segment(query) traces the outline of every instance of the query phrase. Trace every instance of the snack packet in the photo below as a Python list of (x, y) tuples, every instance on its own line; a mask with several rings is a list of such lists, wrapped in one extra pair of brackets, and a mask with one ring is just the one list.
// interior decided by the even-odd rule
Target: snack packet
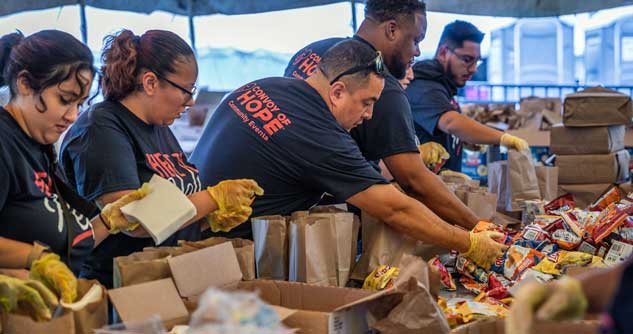
[(610, 204), (618, 202), (622, 199), (619, 188), (616, 186), (614, 186), (604, 194), (597, 200), (589, 206), (589, 211), (601, 211), (605, 209)]
[(385, 289), (392, 287), (397, 278), (399, 272), (399, 268), (386, 265), (381, 265), (372, 271), (367, 277), (362, 287), (362, 289), (377, 291)]
[(571, 210), (575, 207), (575, 202), (572, 194), (566, 194), (555, 199), (548, 203), (544, 207), (545, 213), (549, 215), (558, 215), (563, 212)]
[(451, 274), (446, 268), (439, 260), (438, 256), (435, 256), (428, 262), (429, 266), (435, 268), (440, 274), (440, 281), (443, 288), (449, 291), (456, 291), (456, 286)]

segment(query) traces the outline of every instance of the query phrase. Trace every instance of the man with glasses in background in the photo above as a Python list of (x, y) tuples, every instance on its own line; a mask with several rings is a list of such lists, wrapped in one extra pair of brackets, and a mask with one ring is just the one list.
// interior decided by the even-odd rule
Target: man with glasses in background
[(461, 172), (462, 143), (477, 144), (499, 144), (519, 151), (529, 149), (529, 145), (525, 140), (491, 128), (477, 122), (462, 114), (459, 105), (455, 99), (458, 88), (464, 87), (476, 72), (481, 59), (480, 47), (484, 34), (471, 23), (457, 20), (447, 25), (442, 34), (434, 59), (421, 61), (413, 64), (414, 78), (405, 91), (412, 110), (416, 134), (422, 143), (433, 142), (441, 144), (451, 156), (443, 167), (456, 173), (448, 172), (444, 173), (466, 177)]

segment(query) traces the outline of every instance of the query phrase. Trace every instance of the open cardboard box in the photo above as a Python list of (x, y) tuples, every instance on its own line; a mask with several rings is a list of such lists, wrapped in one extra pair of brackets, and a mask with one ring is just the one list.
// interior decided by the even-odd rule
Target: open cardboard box
[(199, 297), (207, 288), (212, 287), (230, 290), (258, 291), (263, 300), (276, 307), (284, 323), (291, 328), (298, 328), (300, 333), (332, 333), (341, 334), (364, 333), (369, 327), (367, 317), (368, 307), (374, 308), (385, 301), (392, 301), (389, 305), (394, 305), (393, 299), (403, 298), (401, 294), (391, 290), (387, 290), (377, 293), (365, 290), (334, 287), (313, 286), (305, 283), (263, 280), (243, 281), (236, 255), (231, 242), (221, 244), (167, 259), (172, 273), (172, 279), (164, 279), (111, 290), (109, 296), (123, 322), (144, 321), (153, 314), (159, 314), (167, 328), (177, 324), (184, 324), (188, 322), (188, 313), (184, 303), (195, 306)]

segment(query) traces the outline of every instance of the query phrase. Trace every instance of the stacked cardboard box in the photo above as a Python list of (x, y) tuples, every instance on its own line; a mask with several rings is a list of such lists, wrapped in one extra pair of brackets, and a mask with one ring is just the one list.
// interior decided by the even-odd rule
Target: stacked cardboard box
[(565, 96), (563, 115), (563, 124), (552, 128), (550, 134), (550, 152), (557, 155), (556, 160), (556, 165), (559, 169), (559, 194), (570, 193), (574, 195), (578, 206), (585, 206), (596, 199), (614, 183), (621, 183), (627, 180), (629, 176), (629, 154), (624, 148), (625, 127), (630, 125), (633, 114), (633, 107), (630, 96), (600, 87), (596, 87)]

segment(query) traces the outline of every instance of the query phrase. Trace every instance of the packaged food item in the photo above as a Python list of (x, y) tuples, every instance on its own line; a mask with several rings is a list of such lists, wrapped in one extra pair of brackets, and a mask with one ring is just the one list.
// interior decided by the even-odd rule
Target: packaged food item
[(582, 239), (574, 233), (569, 231), (565, 229), (560, 229), (555, 231), (552, 235), (552, 240), (561, 248), (568, 251), (573, 250), (579, 247), (579, 246), (582, 241)]
[(604, 258), (604, 263), (608, 265), (615, 265), (624, 261), (628, 258), (633, 254), (633, 245), (628, 244), (618, 241), (613, 241), (613, 242), (608, 252)]
[(399, 273), (399, 268), (386, 265), (381, 265), (372, 271), (365, 280), (362, 288), (364, 289), (376, 291), (386, 289), (392, 287)]
[(588, 206), (590, 211), (601, 211), (605, 209), (610, 204), (618, 202), (622, 199), (620, 191), (618, 187), (614, 186), (604, 194), (596, 201), (592, 205)]
[(485, 291), (487, 286), (486, 284), (480, 283), (476, 281), (472, 278), (467, 276), (462, 276), (460, 279), (460, 284), (467, 290), (475, 295), (478, 295)]
[(629, 244), (633, 244), (633, 217), (629, 216), (626, 220), (617, 230), (618, 235), (621, 237), (621, 241)]
[(522, 239), (526, 240), (541, 241), (550, 241), (551, 237), (549, 233), (544, 230), (538, 225), (533, 224), (526, 227), (514, 237), (513, 241), (515, 242)]
[(478, 266), (473, 262), (469, 259), (461, 255), (457, 257), (456, 266), (456, 271), (461, 274), (471, 278), (481, 283), (487, 284), (488, 276), (486, 271), (482, 268)]
[[(554, 279), (554, 276), (549, 274), (538, 271), (532, 268), (530, 268), (525, 271), (517, 281), (518, 282), (523, 280), (526, 279), (532, 278), (541, 283), (544, 283), (550, 281)], [(546, 261), (546, 259), (538, 263), (540, 264)]]
[(495, 224), (495, 223), (483, 220), (480, 220), (472, 230), (473, 233), (476, 233), (486, 231), (492, 231), (505, 232), (502, 226)]
[(579, 246), (577, 250), (577, 251), (586, 253), (594, 255), (595, 253), (596, 255), (597, 248), (588, 242), (584, 240), (583, 240)]
[(558, 215), (563, 212), (571, 210), (575, 207), (575, 202), (572, 194), (566, 194), (555, 199), (548, 203), (544, 207), (545, 213), (549, 215)]
[(501, 258), (496, 261), (491, 268), (492, 271), (503, 274), (507, 278), (511, 280), (516, 280), (523, 272), (539, 263), (546, 255), (534, 249), (513, 245), (507, 250)]
[(522, 222), (523, 226), (532, 224), (534, 221), (536, 216), (543, 215), (545, 212), (544, 208), (544, 204), (542, 200), (526, 200), (521, 203), (522, 213)]
[[(633, 213), (633, 206), (623, 208), (613, 207), (609, 206), (597, 219), (597, 220), (591, 227), (591, 238), (595, 243), (599, 243), (602, 241), (627, 221), (628, 217)], [(602, 214), (606, 212), (606, 214)]]
[(569, 267), (583, 267), (593, 262), (593, 255), (581, 252), (567, 251), (562, 250), (549, 256), (532, 268), (543, 273), (557, 276), (562, 274), (563, 271)]
[(561, 214), (566, 231), (567, 230), (572, 232), (581, 238), (585, 236), (585, 230), (583, 226), (581, 226), (573, 211), (569, 211)]
[(456, 286), (451, 274), (447, 269), (441, 262), (437, 256), (428, 261), (430, 267), (436, 268), (440, 275), (440, 281), (443, 288), (449, 291), (456, 291)]

